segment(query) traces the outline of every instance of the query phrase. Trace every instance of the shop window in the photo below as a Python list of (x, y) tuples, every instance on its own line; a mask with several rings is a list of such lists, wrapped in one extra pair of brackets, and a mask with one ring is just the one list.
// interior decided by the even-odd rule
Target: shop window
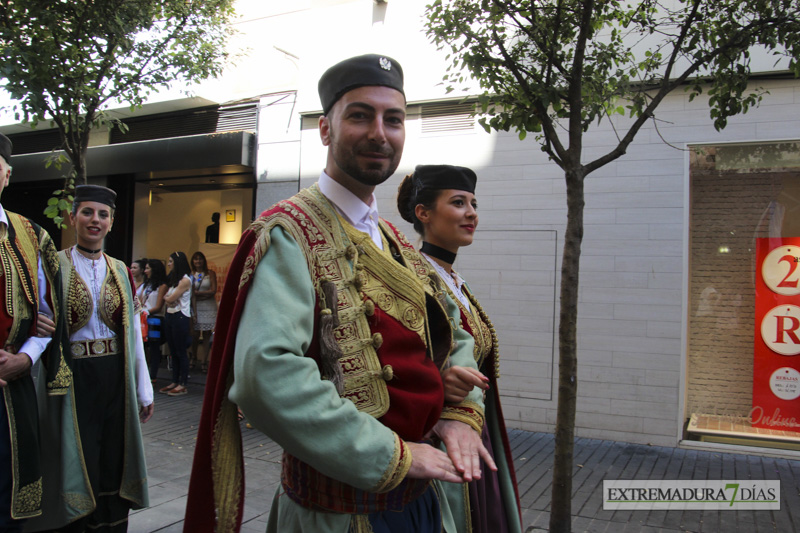
[[(689, 299), (686, 401), (687, 437), (725, 442), (738, 440), (759, 445), (791, 448), (800, 444), (800, 382), (796, 383), (798, 399), (768, 381), (779, 368), (791, 377), (800, 376), (800, 356), (784, 355), (767, 364), (777, 367), (767, 369), (756, 355), (763, 318), (757, 313), (756, 301), (767, 302), (756, 291), (766, 251), (794, 242), (798, 244), (797, 265), (785, 257), (792, 249), (778, 258), (779, 282), (789, 280), (790, 270), (800, 276), (800, 141), (691, 147), (690, 160)], [(777, 327), (770, 326), (771, 339), (790, 344), (798, 339), (796, 351), (800, 352), (800, 320), (786, 315)], [(759, 395), (766, 392), (787, 398), (759, 410)], [(782, 306), (794, 298), (800, 307), (800, 295), (777, 300)]]

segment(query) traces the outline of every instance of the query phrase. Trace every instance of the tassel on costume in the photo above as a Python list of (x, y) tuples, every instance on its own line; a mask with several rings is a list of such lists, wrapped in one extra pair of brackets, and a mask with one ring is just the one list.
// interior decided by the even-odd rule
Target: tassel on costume
[(337, 289), (333, 281), (326, 280), (321, 283), (321, 287), (327, 307), (322, 309), (320, 315), (320, 356), (323, 375), (334, 384), (339, 395), (344, 393), (344, 380), (341, 368), (338, 363), (343, 354), (334, 336), (333, 330), (339, 326)]

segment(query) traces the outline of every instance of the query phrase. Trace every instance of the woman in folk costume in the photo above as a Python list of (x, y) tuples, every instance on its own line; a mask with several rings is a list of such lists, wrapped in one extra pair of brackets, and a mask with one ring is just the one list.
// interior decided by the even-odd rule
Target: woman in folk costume
[(445, 484), (448, 502), (456, 519), (462, 520), (458, 531), (481, 533), (508, 533), (521, 531), (519, 499), (513, 464), (501, 409), (498, 387), (498, 343), (494, 328), (472, 292), (453, 267), (459, 247), (471, 245), (478, 224), (477, 203), (474, 193), (477, 179), (476, 174), (468, 168), (446, 165), (419, 165), (414, 173), (405, 177), (398, 190), (398, 208), (402, 217), (412, 224), (423, 240), (421, 252), (438, 274), (451, 297), (457, 302), (461, 313), (460, 326), (475, 339), (474, 355), (480, 371), (465, 367), (453, 366), (444, 372), (445, 401), (459, 402), (476, 386), (485, 391), (485, 422), (482, 435), (484, 446), (492, 453), (498, 468), (496, 472), (483, 466), (483, 478), (464, 484)]
[(132, 294), (133, 280), (124, 263), (102, 252), (103, 241), (113, 223), (116, 193), (108, 188), (92, 185), (77, 186), (70, 220), (77, 235), (77, 244), (59, 253), (67, 311), (75, 386), (76, 408), (85, 464), (95, 504), (93, 512), (60, 530), (66, 532), (126, 532), (129, 510), (148, 506), (145, 463), (140, 424), (148, 421), (153, 413), (153, 394), (142, 341), (139, 304)]

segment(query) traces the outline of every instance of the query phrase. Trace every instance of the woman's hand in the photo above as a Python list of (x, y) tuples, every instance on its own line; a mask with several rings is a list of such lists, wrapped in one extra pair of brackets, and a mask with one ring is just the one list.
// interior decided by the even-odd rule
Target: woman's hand
[(463, 402), (469, 392), (475, 387), (485, 390), (489, 389), (488, 378), (478, 370), (470, 367), (452, 366), (444, 371), (442, 375), (444, 387), (445, 398), (445, 402), (450, 403), (459, 403)]

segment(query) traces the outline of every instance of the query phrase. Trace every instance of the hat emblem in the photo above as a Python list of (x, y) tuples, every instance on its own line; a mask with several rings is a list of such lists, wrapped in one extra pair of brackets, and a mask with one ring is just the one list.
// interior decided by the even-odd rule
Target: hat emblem
[(391, 61), (385, 57), (381, 57), (379, 60), (380, 67), (386, 71), (390, 71), (392, 67)]

